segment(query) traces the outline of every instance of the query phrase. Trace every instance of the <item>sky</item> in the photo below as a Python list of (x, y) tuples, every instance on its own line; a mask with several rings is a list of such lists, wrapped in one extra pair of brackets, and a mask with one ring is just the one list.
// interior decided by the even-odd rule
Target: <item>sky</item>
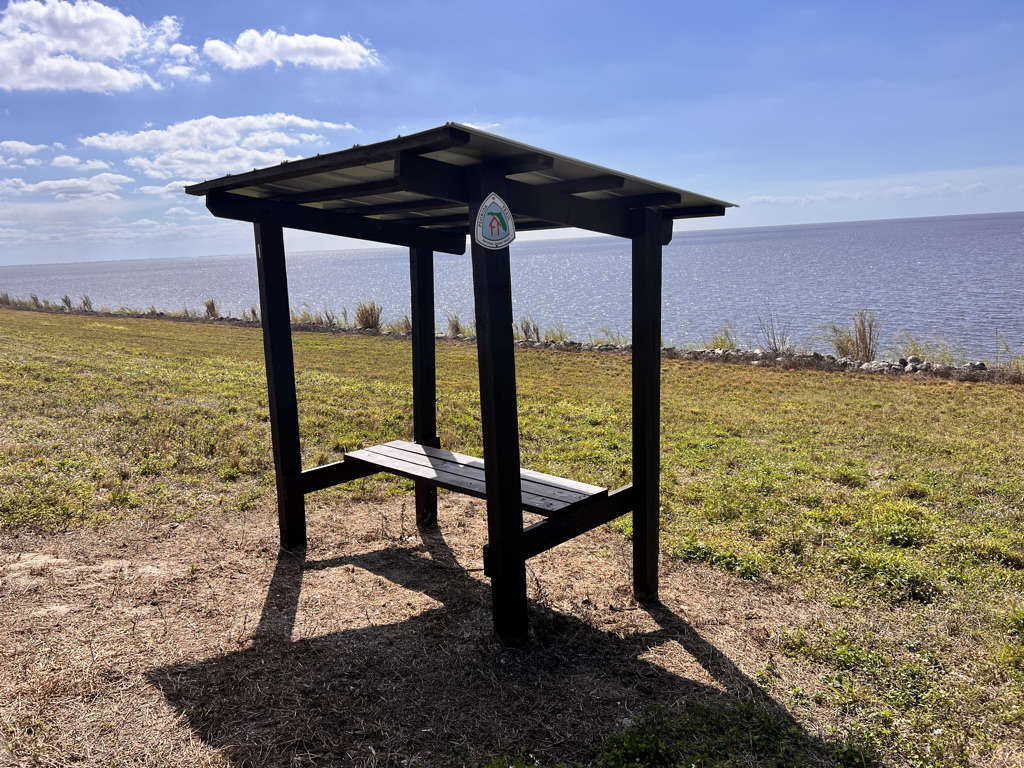
[[(734, 2), (518, 0), (486, 4), (429, 0), (215, 0), (123, 0), (9, 0), (0, 12), (0, 265), (250, 253), (251, 226), (216, 219), (181, 188), (190, 183), (460, 121), (540, 148), (738, 204), (723, 218), (676, 222), (676, 229), (760, 226), (1024, 210), (1024, 2), (919, 0), (843, 2)], [(290, 231), (287, 246), (300, 250), (366, 247), (363, 243)]]

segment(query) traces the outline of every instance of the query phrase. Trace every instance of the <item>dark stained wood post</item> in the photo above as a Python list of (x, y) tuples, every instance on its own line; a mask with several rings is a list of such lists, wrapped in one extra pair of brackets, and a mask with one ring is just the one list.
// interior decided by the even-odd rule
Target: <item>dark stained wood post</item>
[[(416, 443), (437, 447), (436, 403), (435, 335), (433, 254), (431, 250), (410, 247), (413, 396), (413, 438)], [(418, 525), (437, 525), (437, 493), (436, 486), (418, 480), (415, 484), (416, 521)]]
[(664, 240), (663, 216), (649, 208), (632, 212), (632, 306), (633, 490), (634, 496), (633, 519), (633, 566), (634, 594), (638, 600), (657, 601), (659, 581), (658, 575), (660, 506), (660, 413), (662, 244)]
[(277, 494), (281, 545), (285, 549), (305, 548), (306, 544), (306, 525), (303, 493), (291, 487), (302, 470), (300, 440), (283, 233), (281, 226), (267, 223), (254, 224), (261, 311)]
[(489, 193), (501, 195), (505, 192), (505, 174), (482, 165), (468, 172), (469, 219), (474, 287), (488, 522), (489, 561), (487, 568), (492, 581), (493, 613), (496, 633), (503, 642), (520, 643), (527, 639), (526, 569), (524, 553), (518, 417), (517, 410), (509, 248), (487, 249), (476, 243), (472, 233), (479, 208)]

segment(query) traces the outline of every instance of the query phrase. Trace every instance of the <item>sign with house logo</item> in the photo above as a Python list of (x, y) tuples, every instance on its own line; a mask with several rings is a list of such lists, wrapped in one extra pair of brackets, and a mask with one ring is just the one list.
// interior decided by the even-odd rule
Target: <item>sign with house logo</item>
[(515, 229), (512, 215), (507, 205), (497, 194), (491, 193), (482, 203), (477, 214), (474, 229), (474, 236), (475, 242), (483, 247), (495, 250), (504, 248), (515, 239)]

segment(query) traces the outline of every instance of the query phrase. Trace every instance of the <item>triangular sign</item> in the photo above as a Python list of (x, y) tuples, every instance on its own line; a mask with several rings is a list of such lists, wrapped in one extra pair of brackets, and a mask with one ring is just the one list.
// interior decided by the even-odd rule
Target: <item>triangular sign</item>
[(497, 250), (505, 247), (515, 239), (515, 228), (512, 215), (507, 205), (497, 194), (491, 192), (483, 202), (478, 210), (474, 227), (474, 238), (475, 242), (485, 248)]

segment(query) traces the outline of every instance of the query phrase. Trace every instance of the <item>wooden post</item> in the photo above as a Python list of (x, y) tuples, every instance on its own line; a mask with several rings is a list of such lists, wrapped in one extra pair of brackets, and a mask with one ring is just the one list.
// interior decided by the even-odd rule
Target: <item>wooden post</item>
[[(438, 446), (436, 419), (436, 384), (433, 252), (426, 249), (410, 248), (413, 396), (413, 441), (427, 445)], [(416, 523), (420, 526), (431, 526), (437, 523), (437, 486), (416, 480), (415, 489)]]
[(517, 410), (509, 248), (489, 249), (476, 243), (472, 233), (479, 208), (489, 193), (504, 194), (505, 174), (482, 165), (468, 173), (470, 231), (475, 305), (487, 500), (489, 556), (488, 569), (492, 582), (493, 613), (496, 633), (504, 642), (522, 643), (527, 635), (526, 571), (524, 551), (518, 420)]
[(633, 571), (634, 593), (638, 600), (657, 601), (659, 584), (658, 573), (660, 506), (660, 405), (662, 250), (664, 231), (662, 216), (649, 208), (633, 211), (632, 228), (632, 309), (633, 487)]
[(254, 224), (261, 311), (277, 494), (281, 545), (285, 549), (305, 548), (306, 542), (306, 525), (303, 493), (291, 487), (292, 479), (298, 477), (302, 470), (300, 440), (283, 233), (280, 225), (258, 223)]

